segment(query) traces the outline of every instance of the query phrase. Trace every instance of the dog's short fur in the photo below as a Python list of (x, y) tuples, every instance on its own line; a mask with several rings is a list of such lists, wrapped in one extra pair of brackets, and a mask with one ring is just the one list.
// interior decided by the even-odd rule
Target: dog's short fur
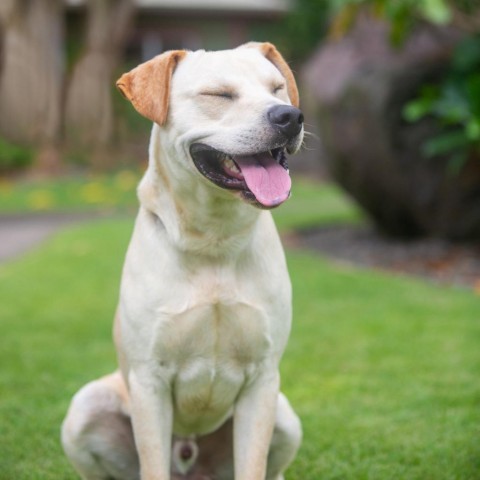
[(140, 113), (154, 122), (150, 145), (148, 169), (139, 187), (140, 208), (124, 267), (114, 335), (121, 370), (84, 386), (73, 399), (62, 429), (62, 443), (69, 458), (84, 480), (152, 480), (280, 480), (300, 445), (301, 423), (280, 391), (278, 366), (289, 336), (291, 320), (291, 289), (284, 254), (269, 209), (288, 199), (290, 188), (285, 152), (295, 153), (303, 138), (303, 117), (298, 109), (298, 94), (292, 72), (273, 45), (250, 43), (233, 50), (214, 52), (168, 51), (122, 76), (116, 85)]

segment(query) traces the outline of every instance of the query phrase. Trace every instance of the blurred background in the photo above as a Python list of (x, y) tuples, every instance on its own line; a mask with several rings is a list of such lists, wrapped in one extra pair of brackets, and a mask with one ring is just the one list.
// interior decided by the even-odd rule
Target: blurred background
[[(336, 251), (346, 235), (366, 256), (376, 233), (401, 241), (429, 237), (437, 242), (418, 245), (417, 264), (423, 270), (455, 269), (461, 265), (470, 285), (478, 279), (476, 243), (480, 237), (480, 4), (474, 0), (13, 0), (4, 0), (0, 6), (0, 196), (4, 241), (14, 249), (24, 244), (12, 236), (11, 213), (62, 212), (61, 222), (75, 210), (113, 211), (135, 205), (134, 188), (147, 159), (147, 145), (150, 127), (115, 90), (114, 83), (121, 73), (167, 49), (218, 49), (234, 47), (250, 40), (275, 42), (297, 76), (309, 132), (302, 153), (291, 163), (292, 174), (316, 182), (319, 188), (335, 184), (362, 213), (375, 232), (323, 231), (309, 242), (331, 255), (352, 256)], [(444, 242), (469, 242), (468, 249)], [(40, 220), (55, 222), (50, 214)], [(14, 224), (19, 232), (20, 222), (16, 217)], [(372, 257), (368, 262), (386, 262)], [(397, 262), (406, 269), (406, 260)]]
[(252, 40), (274, 42), (293, 69), (299, 86), (307, 133), (302, 152), (288, 160), (293, 180), (292, 198), (272, 213), (284, 242), (293, 288), (294, 324), (282, 367), (282, 387), (303, 420), (304, 440), (299, 455), (287, 473), (287, 480), (480, 479), (480, 308), (480, 0), (0, 0), (0, 366), (0, 479), (75, 479), (59, 444), (59, 428), (71, 397), (82, 384), (117, 368), (111, 333), (123, 260), (138, 207), (135, 190), (146, 165), (150, 126), (114, 88), (115, 80), (125, 71), (167, 49), (224, 49)]

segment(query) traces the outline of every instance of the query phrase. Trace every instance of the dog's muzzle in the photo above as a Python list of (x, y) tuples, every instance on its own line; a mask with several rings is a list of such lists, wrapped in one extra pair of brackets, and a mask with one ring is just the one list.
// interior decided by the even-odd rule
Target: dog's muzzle
[(279, 205), (290, 197), (291, 181), (287, 162), (286, 153), (292, 153), (297, 150), (300, 140), (299, 136), (303, 127), (303, 113), (298, 109), (288, 105), (275, 105), (265, 113), (273, 133), (272, 140), (273, 145), (266, 150), (246, 155), (223, 152), (203, 143), (194, 143), (190, 148), (190, 154), (196, 167), (200, 173), (217, 186), (226, 189), (239, 191), (244, 199), (258, 207), (270, 209)]
[(193, 161), (198, 170), (209, 180), (216, 185), (226, 189), (239, 191), (244, 199), (258, 207), (267, 209), (276, 207), (288, 199), (290, 195), (291, 183), (285, 152), (285, 147), (275, 148), (271, 150), (248, 155), (231, 155), (217, 150), (204, 144), (197, 143), (191, 146), (190, 151)]

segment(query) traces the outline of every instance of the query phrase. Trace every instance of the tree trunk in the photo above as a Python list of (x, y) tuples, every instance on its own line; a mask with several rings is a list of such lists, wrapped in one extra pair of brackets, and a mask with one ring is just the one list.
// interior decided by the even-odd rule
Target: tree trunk
[(88, 28), (86, 36), (86, 51), (74, 67), (67, 92), (65, 116), (67, 139), (77, 145), (92, 147), (105, 146), (111, 141), (114, 129), (112, 97), (113, 73), (124, 45), (128, 32), (134, 9), (132, 0), (88, 0)]
[(50, 147), (59, 139), (61, 120), (61, 99), (63, 76), (63, 52), (62, 48), (63, 22), (62, 10), (64, 3), (60, 0), (8, 0), (2, 2), (0, 10), (0, 30), (3, 34), (0, 43), (0, 134), (12, 141)]

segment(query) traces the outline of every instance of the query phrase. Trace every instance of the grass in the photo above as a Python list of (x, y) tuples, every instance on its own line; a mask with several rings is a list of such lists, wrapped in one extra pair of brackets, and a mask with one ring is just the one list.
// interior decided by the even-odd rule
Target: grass
[[(478, 297), (470, 292), (441, 287), (376, 272), (346, 268), (306, 253), (289, 251), (288, 259), (294, 290), (294, 328), (282, 366), (283, 388), (303, 420), (304, 438), (302, 449), (287, 475), (287, 480), (332, 480), (337, 479), (474, 480), (480, 478), (480, 327)], [(72, 394), (86, 382), (114, 369), (116, 362), (110, 333), (123, 259), (133, 225), (131, 220), (112, 220), (78, 226), (62, 232), (46, 244), (16, 260), (0, 266), (0, 317), (1, 321), (0, 376), (0, 480), (60, 480), (76, 478), (59, 445), (59, 428)], [(306, 187), (291, 206), (277, 210), (278, 221), (284, 230), (316, 221), (320, 207), (306, 214), (294, 203), (315, 194)], [(359, 217), (331, 193), (318, 195), (337, 209), (339, 220)]]
[(312, 182), (304, 178), (297, 178), (293, 180), (292, 197), (277, 209), (272, 211), (277, 225), (280, 230), (301, 229), (323, 224), (356, 223), (362, 221), (363, 217), (359, 209), (341, 192), (339, 188), (333, 184)]
[(79, 175), (46, 180), (11, 182), (6, 180), (0, 181), (0, 214), (15, 214), (29, 212), (73, 211), (104, 210), (122, 210), (135, 208), (137, 203), (135, 189), (141, 175), (140, 170), (129, 170), (125, 169), (114, 173), (102, 175)]
[[(137, 209), (137, 199), (134, 191), (141, 175), (140, 170), (122, 170), (112, 174), (68, 177), (50, 180), (19, 182), (0, 182), (0, 214), (16, 214), (30, 212), (113, 210), (133, 211)], [(292, 199), (283, 205), (281, 209), (274, 212), (280, 228), (301, 228), (328, 222), (348, 222), (359, 221), (361, 214), (339, 191), (338, 187), (332, 184), (323, 184), (320, 189), (317, 182), (312, 182), (304, 178), (295, 178), (293, 186)]]
[(433, 286), (405, 278), (397, 278), (373, 272), (344, 269), (297, 252), (288, 256), (294, 287), (295, 322), (293, 334), (283, 365), (284, 388), (289, 393), (302, 417), (305, 430), (305, 445), (298, 461), (292, 469), (290, 478), (355, 479), (403, 479), (407, 480), (480, 479), (480, 349), (480, 330), (478, 298), (466, 292)]

